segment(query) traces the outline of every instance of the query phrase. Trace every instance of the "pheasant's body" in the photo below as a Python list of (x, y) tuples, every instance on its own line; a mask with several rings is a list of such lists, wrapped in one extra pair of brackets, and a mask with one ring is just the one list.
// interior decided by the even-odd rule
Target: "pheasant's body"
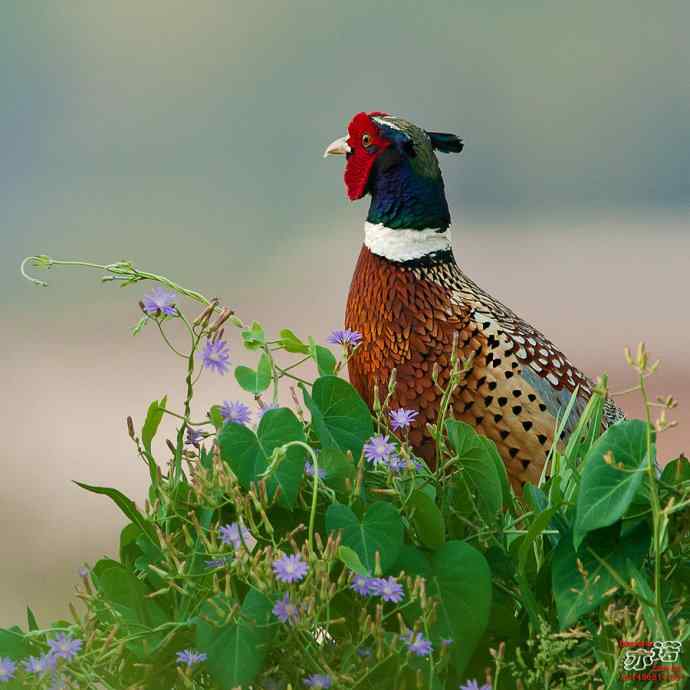
[(424, 458), (433, 460), (434, 446), (426, 431), (426, 424), (436, 422), (441, 394), (432, 382), (432, 369), (437, 363), (441, 388), (449, 381), (451, 344), (457, 332), (459, 356), (473, 360), (454, 396), (452, 416), (468, 423), (495, 442), (516, 489), (526, 481), (537, 482), (553, 438), (557, 414), (566, 407), (575, 388), (579, 386), (578, 397), (565, 431), (571, 431), (591, 394), (592, 384), (541, 334), (479, 288), (459, 269), (450, 252), (429, 259), (397, 264), (375, 254), (364, 245), (355, 270), (347, 304), (345, 327), (362, 333), (363, 341), (349, 362), (350, 380), (370, 406), (375, 384), (384, 396), (393, 367), (397, 370), (397, 385), (390, 406), (412, 408), (419, 412), (410, 433), (411, 443)]
[[(437, 365), (440, 388), (444, 388), (450, 376), (453, 339), (457, 337), (458, 356), (472, 361), (453, 397), (451, 415), (471, 425), (495, 442), (517, 490), (526, 482), (537, 483), (555, 432), (556, 420), (577, 388), (577, 399), (565, 428), (566, 435), (572, 431), (592, 392), (592, 382), (575, 368), (543, 335), (481, 289), (459, 269), (452, 254), (448, 226), (450, 222), (440, 172), (432, 148), (458, 152), (463, 146), (453, 135), (429, 134), (400, 118), (361, 113), (350, 124), (350, 138), (333, 144), (326, 152), (349, 153), (345, 180), (352, 199), (370, 192), (372, 199), (363, 246), (354, 274), (347, 303), (345, 326), (364, 337), (348, 364), (350, 380), (371, 407), (376, 385), (384, 396), (393, 369), (397, 369), (397, 384), (389, 407), (417, 410), (409, 438), (416, 452), (432, 462), (436, 451), (425, 425), (436, 422), (442, 394), (432, 381), (432, 371)], [(623, 415), (609, 400), (604, 411), (609, 423)], [(353, 149), (359, 136), (371, 161)], [(344, 150), (332, 149), (338, 143)]]

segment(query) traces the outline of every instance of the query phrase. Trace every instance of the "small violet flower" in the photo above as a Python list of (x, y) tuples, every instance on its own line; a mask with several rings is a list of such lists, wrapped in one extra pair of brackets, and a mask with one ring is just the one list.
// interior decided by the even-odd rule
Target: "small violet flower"
[(201, 354), (204, 368), (211, 369), (222, 375), (226, 373), (229, 369), (230, 363), (230, 355), (228, 345), (226, 341), (218, 339), (219, 340), (207, 340)]
[(142, 300), (144, 312), (149, 315), (157, 315), (162, 314), (170, 316), (176, 316), (176, 311), (174, 301), (176, 297), (176, 293), (167, 291), (159, 286), (152, 289), (151, 293), (144, 296)]
[(282, 582), (289, 583), (300, 581), (305, 577), (308, 571), (308, 567), (299, 554), (287, 555), (273, 562), (273, 570), (277, 578)]
[(459, 686), (459, 690), (492, 690), (490, 683), (487, 683), (481, 686), (480, 687), (478, 683), (475, 679), (471, 679), (465, 684)]
[(25, 670), (30, 673), (41, 674), (51, 671), (56, 667), (56, 659), (52, 654), (48, 653), (40, 657), (31, 656), (23, 662)]
[(430, 641), (425, 638), (422, 633), (414, 633), (408, 629), (401, 637), (407, 644), (408, 650), (418, 656), (428, 656), (432, 650), (432, 645)]
[(225, 401), (224, 402), (220, 409), (220, 414), (225, 422), (233, 422), (244, 425), (248, 424), (251, 419), (251, 413), (248, 407), (244, 404), (238, 401), (231, 402)]
[(391, 427), (393, 431), (395, 431), (406, 428), (409, 428), (413, 420), (418, 416), (418, 412), (414, 410), (402, 408), (390, 411), (389, 414), (391, 421)]
[(369, 583), (369, 591), (373, 594), (381, 597), (384, 601), (398, 603), (404, 598), (404, 593), (402, 585), (397, 582), (392, 576), (387, 578), (378, 578), (372, 579)]
[(186, 432), (185, 443), (188, 445), (192, 445), (198, 448), (200, 444), (204, 437), (203, 432), (200, 430), (194, 429), (190, 427), (187, 427)]
[(386, 461), (385, 463), (391, 472), (396, 473), (400, 472), (406, 468), (406, 461), (396, 454), (392, 454)]
[(60, 632), (55, 638), (48, 640), (48, 645), (50, 648), (52, 655), (57, 658), (63, 658), (67, 660), (71, 660), (78, 654), (84, 642), (78, 639), (74, 639), (70, 636)]
[(244, 545), (251, 553), (258, 542), (249, 530), (249, 529), (237, 522), (232, 523), (219, 528), (219, 534), (221, 543), (225, 545), (232, 545), (234, 549), (238, 549)]
[[(305, 474), (309, 477), (314, 477), (314, 467), (312, 463), (306, 460), (304, 467)], [(326, 475), (326, 470), (323, 468), (318, 468), (318, 475), (320, 479), (325, 479)]]
[(365, 444), (363, 448), (364, 456), (366, 460), (376, 466), (376, 465), (384, 463), (395, 450), (395, 445), (390, 441), (388, 435), (384, 436), (380, 434), (371, 437)]
[(354, 591), (362, 596), (368, 596), (372, 593), (371, 588), (371, 584), (374, 579), (357, 574), (353, 578), (350, 586)]
[(348, 329), (333, 330), (326, 340), (327, 343), (335, 345), (339, 344), (342, 345), (349, 345), (356, 346), (361, 342), (363, 337), (362, 334), (357, 331), (353, 331)]
[(176, 654), (178, 665), (185, 665), (190, 667), (207, 659), (207, 654), (205, 653), (195, 651), (191, 649), (186, 649)]
[(304, 684), (308, 687), (316, 689), (325, 689), (330, 688), (332, 684), (332, 680), (329, 675), (321, 674), (314, 674), (304, 679)]
[(6, 657), (0, 657), (0, 683), (8, 682), (13, 679), (15, 674), (16, 668), (16, 664), (10, 658)]
[(299, 620), (299, 610), (297, 606), (290, 601), (289, 594), (285, 593), (282, 599), (277, 601), (272, 609), (272, 613), (283, 623), (289, 622), (291, 625), (295, 625)]

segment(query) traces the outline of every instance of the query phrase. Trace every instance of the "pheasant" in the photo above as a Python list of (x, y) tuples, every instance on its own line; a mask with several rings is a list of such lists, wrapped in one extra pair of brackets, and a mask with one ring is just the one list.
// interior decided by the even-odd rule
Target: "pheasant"
[[(431, 378), (436, 366), (441, 386), (447, 383), (451, 372), (451, 351), (455, 339), (460, 357), (472, 361), (452, 399), (454, 417), (467, 423), (495, 442), (512, 484), (520, 493), (525, 482), (537, 483), (554, 436), (557, 416), (563, 411), (577, 388), (576, 402), (565, 427), (565, 438), (572, 432), (592, 392), (594, 384), (542, 334), (473, 282), (457, 265), (451, 247), (450, 217), (441, 171), (434, 151), (460, 154), (464, 142), (453, 134), (424, 131), (405, 119), (382, 112), (357, 113), (348, 125), (348, 135), (329, 144), (324, 155), (345, 155), (344, 181), (350, 201), (370, 194), (371, 202), (365, 225), (364, 243), (355, 269), (347, 301), (345, 326), (364, 337), (348, 363), (349, 379), (371, 408), (375, 386), (384, 391), (395, 367), (398, 381), (390, 405), (418, 411), (408, 435), (415, 452), (433, 464), (435, 449), (425, 425), (436, 421), (441, 397)], [(606, 399), (603, 424), (608, 426), (624, 416), (610, 399)]]

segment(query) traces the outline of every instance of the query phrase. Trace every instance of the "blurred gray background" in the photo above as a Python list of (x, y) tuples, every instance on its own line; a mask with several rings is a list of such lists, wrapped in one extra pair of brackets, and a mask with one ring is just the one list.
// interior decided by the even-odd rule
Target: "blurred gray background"
[[(123, 519), (106, 498), (86, 494), (69, 480), (115, 486), (142, 501), (147, 477), (126, 435), (126, 414), (141, 424), (148, 402), (166, 393), (180, 405), (184, 373), (151, 328), (132, 340), (142, 287), (125, 290), (98, 283), (98, 272), (55, 270), (43, 274), (51, 288), (41, 290), (20, 279), (17, 266), (24, 256), (41, 253), (106, 263), (125, 258), (228, 302), (245, 319), (257, 318), (272, 332), (285, 327), (322, 339), (341, 322), (367, 205), (346, 202), (340, 161), (321, 159), (324, 148), (359, 110), (383, 110), (406, 117), (429, 129), (455, 132), (467, 141), (464, 154), (441, 158), (453, 216), (456, 258), (469, 275), (545, 333), (591, 376), (608, 371), (615, 391), (635, 383), (623, 360), (623, 347), (643, 339), (662, 364), (651, 390), (680, 397), (679, 428), (663, 434), (660, 453), (667, 459), (690, 447), (688, 271), (690, 267), (690, 87), (688, 83), (690, 6), (686, 1), (530, 2), (346, 2), (146, 1), (44, 3), (28, 0), (0, 5), (0, 283), (2, 480), (0, 484), (0, 626), (23, 622), (24, 606), (31, 604), (42, 624), (64, 613), (81, 564), (115, 552)], [(196, 408), (201, 416), (209, 403), (241, 397), (231, 377), (203, 377)], [(636, 396), (619, 400), (629, 414), (642, 413)], [(231, 345), (235, 362), (245, 359), (235, 333)]]

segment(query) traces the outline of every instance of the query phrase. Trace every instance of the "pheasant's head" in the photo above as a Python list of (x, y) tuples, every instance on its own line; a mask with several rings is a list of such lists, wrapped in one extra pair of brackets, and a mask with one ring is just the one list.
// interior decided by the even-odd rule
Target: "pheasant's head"
[(426, 131), (401, 118), (381, 112), (361, 112), (354, 116), (348, 126), (348, 135), (331, 143), (325, 151), (325, 156), (341, 154), (346, 156), (344, 180), (348, 195), (351, 200), (361, 199), (367, 192), (373, 197), (367, 220), (372, 223), (382, 223), (389, 228), (446, 228), (450, 222), (440, 169), (434, 151), (460, 152), (464, 145), (456, 135)]

